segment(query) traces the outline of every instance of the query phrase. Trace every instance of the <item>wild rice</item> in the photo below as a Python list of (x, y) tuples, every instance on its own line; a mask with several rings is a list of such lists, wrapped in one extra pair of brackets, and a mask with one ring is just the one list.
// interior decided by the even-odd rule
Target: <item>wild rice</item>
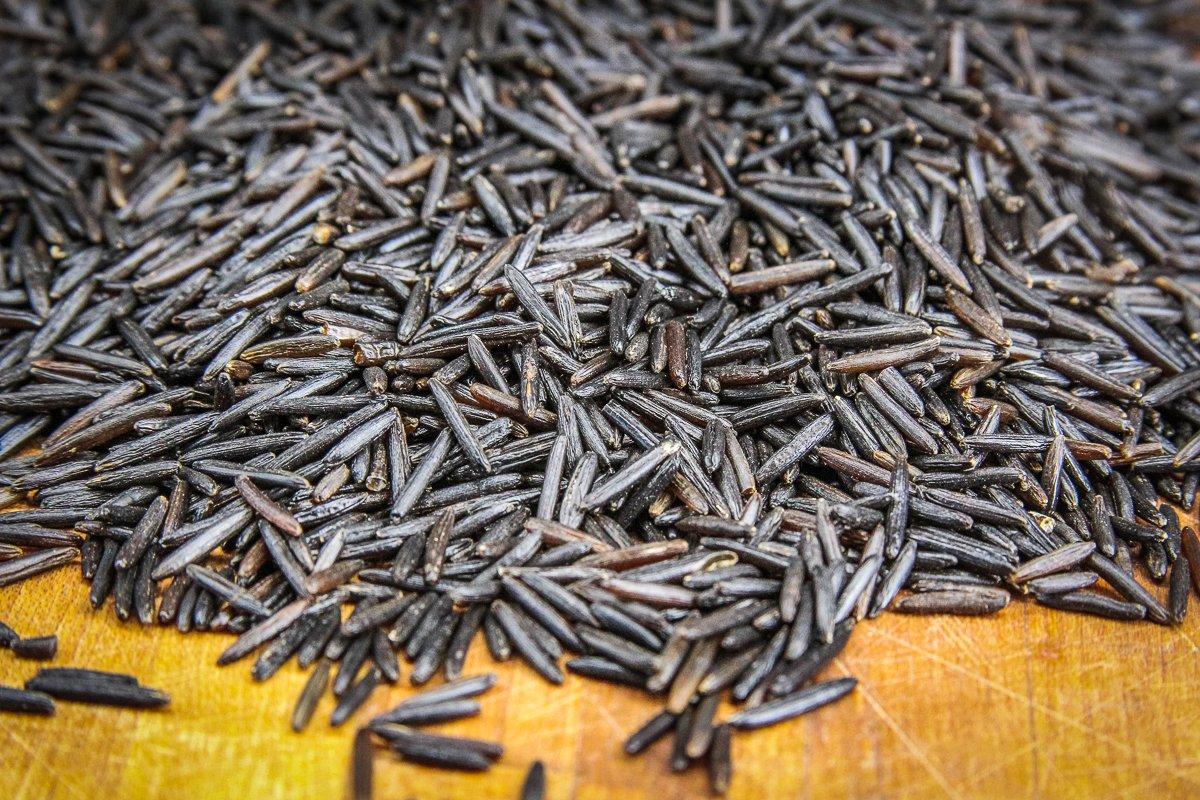
[[(334, 723), (349, 720), (380, 682), (399, 681), (403, 649), (414, 685), (443, 673), (451, 683), (372, 722), (401, 758), (460, 769), (487, 769), (499, 753), (397, 728), (474, 714), (490, 679), (458, 678), (479, 630), (498, 660), (517, 654), (551, 683), (570, 671), (663, 692), (667, 709), (628, 742), (631, 754), (673, 730), (673, 768), (704, 759), (715, 791), (731, 782), (730, 731), (804, 714), (851, 691), (852, 678), (813, 684), (862, 619), (892, 608), (908, 613), (994, 613), (1025, 592), (1048, 608), (1178, 625), (1200, 580), (1200, 542), (1162, 501), (1191, 508), (1200, 482), (1200, 154), (1195, 147), (1200, 71), (1167, 32), (1176, 8), (1053, 3), (1034, 6), (835, 4), (527, 4), (195, 4), (173, 1), (116, 10), (17, 2), (2, 23), (10, 41), (0, 166), (0, 503), (32, 503), (0, 524), (0, 588), (79, 559), (95, 607), (111, 597), (118, 617), (237, 633), (221, 664), (259, 652), (251, 674), (265, 680), (292, 658), (315, 669), (292, 718), (303, 729), (328, 682), (337, 698)], [(51, 696), (150, 706), (167, 702), (155, 690), (89, 673), (49, 673), (33, 680)], [(370, 796), (371, 737), (356, 736), (353, 796)], [(52, 656), (52, 643), (0, 631), (0, 643), (21, 655)], [(724, 688), (751, 707), (722, 720), (716, 706)], [(1166, 590), (1166, 604), (1130, 571), (1135, 563)], [(524, 796), (540, 797), (545, 773), (533, 769)]]

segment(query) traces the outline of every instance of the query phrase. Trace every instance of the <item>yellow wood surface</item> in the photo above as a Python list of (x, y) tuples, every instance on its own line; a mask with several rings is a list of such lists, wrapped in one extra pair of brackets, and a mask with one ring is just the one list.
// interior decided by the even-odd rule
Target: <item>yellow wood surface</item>
[[(992, 619), (913, 618), (892, 614), (860, 625), (844, 655), (826, 671), (829, 676), (851, 674), (860, 678), (859, 691), (835, 706), (773, 729), (735, 736), (733, 798), (1200, 798), (1200, 625), (1196, 608), (1182, 628), (1109, 622), (1047, 610), (1019, 601)], [(222, 798), (334, 800), (346, 794), (348, 751), (355, 725), (410, 693), (407, 684), (381, 691), (342, 729), (328, 727), (329, 697), (303, 735), (291, 732), (287, 720), (306, 676), (292, 663), (264, 685), (249, 678), (250, 658), (223, 669), (214, 663), (230, 636), (148, 628), (118, 622), (109, 608), (93, 613), (74, 566), (0, 591), (0, 618), (27, 636), (58, 633), (61, 648), (54, 664), (128, 671), (173, 696), (168, 710), (139, 712), (61, 703), (52, 719), (0, 714), (0, 798)], [(493, 669), (500, 675), (478, 718), (444, 726), (445, 731), (499, 740), (507, 749), (501, 762), (487, 775), (455, 775), (401, 763), (382, 751), (375, 757), (376, 799), (515, 798), (530, 762), (545, 761), (549, 798), (657, 800), (708, 796), (706, 778), (699, 767), (678, 776), (667, 771), (667, 741), (636, 759), (622, 753), (623, 739), (657, 709), (653, 700), (629, 690), (569, 676), (564, 687), (551, 687), (518, 662), (494, 666), (480, 645), (468, 659), (466, 675)], [(0, 650), (0, 682), (19, 685), (39, 666)]]

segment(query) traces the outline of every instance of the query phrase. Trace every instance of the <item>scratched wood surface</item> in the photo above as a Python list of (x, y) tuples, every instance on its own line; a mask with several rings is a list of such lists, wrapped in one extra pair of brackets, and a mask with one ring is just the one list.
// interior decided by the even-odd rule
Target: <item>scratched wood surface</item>
[[(1107, 622), (1015, 603), (995, 618), (979, 619), (915, 618), (892, 614), (861, 625), (828, 674), (859, 677), (859, 692), (809, 718), (735, 738), (733, 798), (1183, 798), (1200, 796), (1200, 625), (1196, 608), (1181, 629)], [(230, 640), (227, 635), (144, 628), (118, 622), (108, 609), (93, 613), (74, 567), (0, 591), (0, 618), (28, 636), (56, 632), (61, 640), (57, 664), (128, 671), (171, 694), (173, 704), (162, 712), (133, 712), (62, 703), (52, 719), (0, 715), (0, 798), (224, 798), (330, 800), (345, 795), (348, 753), (354, 725), (410, 693), (406, 684), (381, 692), (342, 729), (327, 726), (332, 703), (325, 699), (306, 733), (291, 733), (287, 720), (305, 677), (294, 663), (263, 685), (249, 678), (250, 660), (220, 669), (214, 659)], [(547, 764), (548, 798), (664, 800), (707, 796), (706, 778), (698, 767), (680, 776), (668, 773), (666, 741), (635, 760), (624, 755), (620, 743), (657, 708), (638, 692), (572, 677), (555, 689), (515, 662), (494, 666), (481, 646), (470, 655), (466, 674), (495, 669), (499, 685), (484, 697), (481, 717), (443, 727), (446, 731), (500, 740), (507, 750), (499, 765), (486, 775), (453, 775), (401, 763), (382, 751), (375, 757), (377, 799), (515, 798), (529, 763), (538, 758)], [(0, 683), (17, 684), (32, 675), (38, 665), (0, 650)]]

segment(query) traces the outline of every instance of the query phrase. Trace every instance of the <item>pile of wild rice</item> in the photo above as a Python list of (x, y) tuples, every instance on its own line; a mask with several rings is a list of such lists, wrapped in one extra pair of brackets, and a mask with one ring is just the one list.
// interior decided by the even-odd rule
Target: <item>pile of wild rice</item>
[[(0, 467), (2, 504), (33, 503), (0, 521), (0, 587), (79, 559), (96, 607), (110, 597), (119, 618), (239, 634), (221, 663), (258, 653), (252, 675), (264, 680), (289, 659), (320, 664), (296, 714), (305, 723), (331, 669), (341, 722), (383, 681), (400, 680), (403, 650), (412, 684), (459, 676), (467, 648), (480, 632), (497, 660), (517, 655), (555, 684), (567, 670), (660, 693), (666, 708), (629, 740), (630, 754), (674, 730), (673, 769), (707, 759), (718, 791), (729, 784), (729, 733), (800, 715), (849, 693), (853, 679), (813, 683), (860, 621), (881, 612), (987, 614), (1022, 594), (1045, 606), (1119, 619), (1178, 623), (1186, 611), (1189, 573), (1200, 588), (1200, 542), (1161, 501), (1192, 507), (1200, 477), (1200, 67), (1167, 35), (1184, 3), (857, 2), (757, 0), (378, 2), (11, 2), (0, 19)], [(418, 753), (445, 753), (445, 737), (389, 729)], [(1165, 605), (1133, 575), (1133, 564), (1169, 589)], [(718, 721), (718, 699), (727, 693), (745, 708)], [(499, 753), (477, 748), (480, 769)]]

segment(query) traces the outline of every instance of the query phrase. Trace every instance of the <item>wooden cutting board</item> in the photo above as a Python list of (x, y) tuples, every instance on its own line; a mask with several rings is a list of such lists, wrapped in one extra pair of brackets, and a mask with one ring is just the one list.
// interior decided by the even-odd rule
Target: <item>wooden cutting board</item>
[[(1179, 628), (1101, 621), (1016, 602), (993, 619), (913, 618), (892, 614), (860, 625), (845, 653), (827, 671), (828, 676), (856, 675), (860, 688), (846, 700), (801, 720), (735, 737), (733, 798), (1187, 798), (1200, 796), (1200, 608)], [(62, 703), (52, 719), (0, 714), (0, 799), (156, 798), (332, 800), (346, 795), (348, 752), (355, 725), (412, 692), (406, 684), (381, 692), (343, 728), (329, 728), (330, 700), (326, 697), (305, 734), (292, 733), (287, 720), (306, 676), (293, 664), (263, 685), (249, 678), (250, 659), (222, 669), (214, 663), (230, 636), (143, 628), (117, 621), (109, 608), (93, 613), (75, 567), (0, 591), (0, 618), (27, 636), (58, 633), (61, 648), (54, 664), (127, 671), (170, 693), (173, 703), (163, 712), (136, 712)], [(516, 661), (494, 666), (482, 646), (470, 655), (465, 675), (492, 670), (500, 675), (478, 718), (445, 726), (447, 732), (499, 740), (507, 750), (496, 768), (484, 775), (456, 775), (401, 763), (382, 750), (374, 760), (378, 800), (514, 799), (532, 760), (546, 763), (549, 798), (660, 800), (708, 796), (706, 777), (699, 766), (680, 775), (668, 772), (666, 741), (636, 759), (623, 755), (622, 740), (658, 709), (652, 700), (634, 691), (569, 676), (564, 687), (552, 687)], [(0, 650), (0, 683), (21, 684), (38, 666)]]

